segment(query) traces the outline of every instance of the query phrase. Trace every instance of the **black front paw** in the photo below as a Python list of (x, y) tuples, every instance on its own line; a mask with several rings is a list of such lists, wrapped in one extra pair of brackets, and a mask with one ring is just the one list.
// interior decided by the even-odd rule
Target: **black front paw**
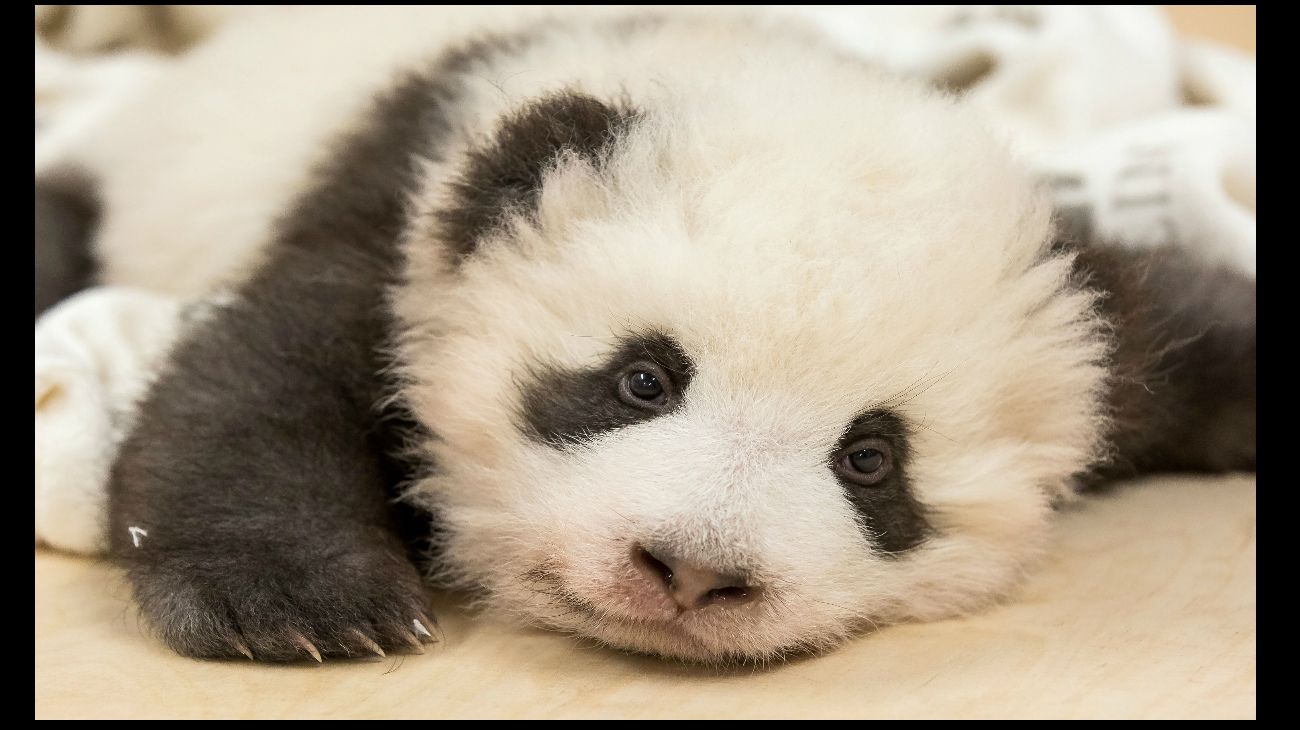
[(128, 569), (139, 608), (149, 624), (169, 646), (182, 655), (207, 658), (233, 658), (243, 656), (257, 660), (282, 662), (329, 657), (383, 656), (387, 651), (423, 651), (423, 644), (432, 640), (427, 598), (415, 567), (400, 552), (387, 548), (310, 548), (300, 545), (266, 545), (260, 550), (241, 549), (235, 554), (214, 554), (210, 551), (184, 550), (150, 556), (147, 539), (133, 554)]

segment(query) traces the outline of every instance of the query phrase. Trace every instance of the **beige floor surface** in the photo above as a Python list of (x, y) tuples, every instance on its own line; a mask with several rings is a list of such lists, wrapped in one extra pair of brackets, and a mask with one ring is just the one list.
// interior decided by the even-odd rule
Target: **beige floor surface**
[(1256, 5), (1164, 5), (1164, 10), (1178, 32), (1185, 37), (1211, 40), (1238, 48), (1255, 55), (1257, 42), (1256, 33)]
[(1256, 704), (1255, 478), (1247, 475), (1213, 479), (1161, 478), (1134, 485), (1061, 514), (1054, 552), (1016, 597), (1000, 607), (962, 620), (886, 628), (830, 654), (760, 671), (712, 672), (587, 646), (561, 635), (502, 626), (460, 611), (445, 596), (436, 603), (446, 641), (426, 655), (327, 665), (267, 666), (244, 662), (204, 662), (179, 658), (141, 632), (128, 611), (124, 586), (111, 569), (88, 560), (36, 551), (36, 716), (53, 718), (378, 717), (422, 718), (777, 717), (1254, 717)]

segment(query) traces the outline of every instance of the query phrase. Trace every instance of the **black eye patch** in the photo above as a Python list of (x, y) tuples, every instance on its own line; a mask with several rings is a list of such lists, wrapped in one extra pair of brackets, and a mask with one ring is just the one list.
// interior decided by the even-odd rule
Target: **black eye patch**
[(554, 366), (535, 367), (520, 382), (522, 394), (522, 429), (530, 438), (557, 447), (592, 438), (615, 429), (648, 420), (673, 410), (681, 403), (695, 367), (679, 345), (665, 334), (652, 332), (622, 338), (616, 350), (598, 366), (582, 369), (570, 369)]
[[(909, 431), (903, 419), (891, 411), (875, 409), (856, 418), (842, 437), (831, 455), (830, 466), (845, 489), (846, 496), (858, 511), (863, 530), (870, 542), (885, 554), (891, 555), (901, 553), (922, 543), (930, 531), (923, 506), (916, 499), (912, 491), (907, 471), (910, 454)], [(861, 477), (862, 468), (846, 470), (845, 466), (871, 467), (876, 465), (872, 452), (887, 451), (889, 460), (887, 473), (879, 479), (865, 479)]]

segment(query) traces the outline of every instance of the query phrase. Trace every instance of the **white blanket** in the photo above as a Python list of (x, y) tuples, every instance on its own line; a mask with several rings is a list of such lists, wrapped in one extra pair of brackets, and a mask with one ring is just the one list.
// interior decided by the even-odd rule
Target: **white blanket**
[(97, 553), (106, 548), (105, 487), (115, 449), (130, 425), (132, 406), (145, 390), (149, 377), (165, 354), (180, 323), (181, 306), (170, 299), (139, 290), (103, 286), (80, 293), (46, 312), (35, 326), (35, 541), (74, 552)]

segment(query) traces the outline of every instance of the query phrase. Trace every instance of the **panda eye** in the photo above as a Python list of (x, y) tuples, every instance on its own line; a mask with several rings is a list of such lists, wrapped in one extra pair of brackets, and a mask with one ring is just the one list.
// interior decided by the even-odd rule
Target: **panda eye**
[(843, 477), (852, 483), (864, 486), (874, 486), (884, 480), (892, 470), (892, 451), (888, 442), (879, 438), (869, 438), (856, 442), (842, 452), (836, 462), (835, 469)]
[(619, 395), (624, 402), (639, 408), (659, 409), (667, 403), (669, 382), (661, 368), (649, 363), (639, 363), (624, 372), (619, 387)]

